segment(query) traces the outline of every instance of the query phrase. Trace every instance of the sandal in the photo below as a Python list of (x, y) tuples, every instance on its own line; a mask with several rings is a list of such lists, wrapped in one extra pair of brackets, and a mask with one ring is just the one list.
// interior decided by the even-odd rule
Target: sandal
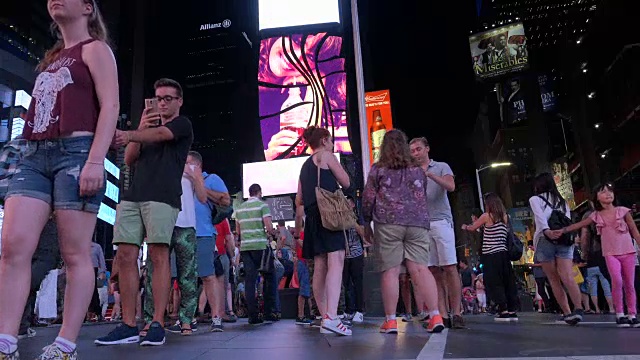
[(180, 334), (183, 336), (189, 336), (193, 335), (193, 330), (190, 328), (182, 328)]

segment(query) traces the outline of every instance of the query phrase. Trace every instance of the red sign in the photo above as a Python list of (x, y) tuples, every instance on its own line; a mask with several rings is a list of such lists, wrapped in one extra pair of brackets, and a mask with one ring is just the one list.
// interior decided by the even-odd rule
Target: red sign
[(387, 131), (393, 129), (390, 95), (389, 89), (380, 91), (367, 92), (365, 95), (365, 103), (367, 115), (367, 127), (369, 130), (369, 143), (371, 164), (375, 163), (378, 160), (380, 148), (383, 138)]

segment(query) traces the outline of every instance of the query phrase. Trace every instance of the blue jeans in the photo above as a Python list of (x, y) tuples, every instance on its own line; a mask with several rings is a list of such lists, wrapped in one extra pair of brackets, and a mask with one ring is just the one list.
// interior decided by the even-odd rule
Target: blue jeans
[(602, 273), (599, 267), (593, 267), (587, 268), (587, 275), (584, 283), (588, 285), (588, 288), (590, 296), (594, 297), (598, 296), (598, 280), (602, 284), (603, 292), (605, 297), (610, 297), (612, 296), (610, 283)]
[(275, 271), (272, 272), (273, 282), (274, 285), (272, 286), (273, 290), (273, 296), (275, 300), (275, 312), (280, 313), (281, 311), (281, 307), (279, 295), (278, 290), (279, 284), (284, 275), (284, 267), (275, 267)]
[(51, 140), (29, 141), (27, 147), (18, 163), (16, 172), (10, 179), (6, 198), (14, 196), (23, 196), (41, 200), (51, 205), (56, 210), (72, 210), (83, 211), (97, 214), (104, 195), (105, 183), (98, 193), (89, 197), (81, 197), (79, 193), (79, 176), (88, 158), (89, 152), (93, 142), (93, 136), (85, 136), (81, 137), (63, 138)]

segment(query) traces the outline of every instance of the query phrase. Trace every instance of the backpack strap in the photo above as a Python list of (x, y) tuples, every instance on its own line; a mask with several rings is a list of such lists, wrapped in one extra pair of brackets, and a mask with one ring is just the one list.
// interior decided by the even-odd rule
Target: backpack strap
[(560, 209), (556, 206), (553, 206), (546, 198), (540, 195), (537, 196), (544, 201), (548, 207), (549, 206), (552, 210), (557, 210)]

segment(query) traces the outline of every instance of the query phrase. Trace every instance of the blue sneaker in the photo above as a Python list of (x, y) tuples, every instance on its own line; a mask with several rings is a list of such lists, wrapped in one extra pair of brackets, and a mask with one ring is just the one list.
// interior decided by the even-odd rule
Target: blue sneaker
[(97, 339), (93, 342), (97, 345), (114, 345), (136, 343), (140, 340), (138, 329), (137, 327), (132, 327), (122, 323), (113, 330), (106, 336)]
[(142, 346), (159, 346), (165, 344), (165, 330), (159, 322), (153, 322), (150, 326), (146, 336), (142, 340), (140, 344)]

